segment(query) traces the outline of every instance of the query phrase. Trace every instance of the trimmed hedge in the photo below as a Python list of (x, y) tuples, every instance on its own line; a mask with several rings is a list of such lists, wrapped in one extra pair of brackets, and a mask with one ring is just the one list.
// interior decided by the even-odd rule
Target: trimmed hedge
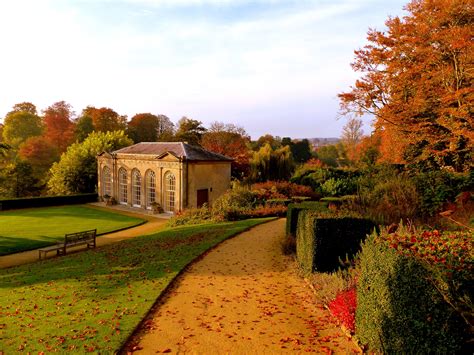
[(376, 225), (370, 220), (357, 217), (339, 216), (322, 216), (317, 212), (307, 210), (299, 212), (296, 241), (297, 249), (297, 258), (299, 263), (306, 272), (331, 272), (337, 270), (340, 266), (340, 260), (345, 259), (348, 255), (351, 259), (360, 249), (360, 244), (367, 236), (373, 232)]
[(378, 238), (371, 236), (363, 244), (360, 259), (361, 272), (357, 289), (356, 334), (359, 341), (369, 347), (370, 352), (389, 353), (433, 353), (450, 354), (460, 351), (463, 341), (463, 322), (459, 315), (444, 299), (433, 283), (437, 276), (416, 258), (406, 256), (380, 242), (376, 242)]
[(286, 225), (286, 234), (289, 235), (296, 236), (297, 225), (299, 212), (303, 210), (326, 211), (328, 210), (328, 203), (316, 201), (306, 201), (308, 202), (296, 203), (292, 203), (288, 205)]
[(282, 199), (270, 199), (266, 200), (266, 205), (282, 205), (287, 206), (293, 201), (290, 199), (284, 199), (280, 198)]
[(72, 195), (56, 196), (34, 197), (25, 198), (11, 199), (0, 200), (0, 210), (6, 210), (17, 209), (30, 208), (45, 207), (63, 205), (79, 204), (83, 204), (93, 202), (97, 202), (98, 198), (98, 193), (88, 193), (86, 194)]

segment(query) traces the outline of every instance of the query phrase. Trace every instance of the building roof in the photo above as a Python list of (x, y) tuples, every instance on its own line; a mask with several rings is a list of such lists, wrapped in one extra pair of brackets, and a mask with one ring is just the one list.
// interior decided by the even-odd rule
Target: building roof
[(191, 145), (183, 142), (142, 142), (111, 152), (115, 154), (148, 155), (161, 156), (167, 153), (170, 153), (180, 158), (184, 158), (190, 161), (232, 161), (233, 159), (217, 153), (211, 152), (200, 147)]

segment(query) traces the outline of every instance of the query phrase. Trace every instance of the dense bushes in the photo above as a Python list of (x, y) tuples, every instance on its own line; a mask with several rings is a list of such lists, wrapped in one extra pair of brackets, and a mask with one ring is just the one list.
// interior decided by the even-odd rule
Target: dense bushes
[(474, 171), (472, 171), (468, 174), (458, 174), (445, 171), (428, 171), (430, 172), (415, 173), (412, 178), (415, 184), (420, 197), (420, 210), (423, 215), (432, 216), (441, 209), (446, 202), (453, 202), (455, 198), (460, 192), (474, 190)]
[(361, 209), (359, 211), (381, 224), (397, 223), (401, 220), (411, 219), (412, 220), (416, 218), (420, 215), (420, 200), (416, 186), (413, 181), (403, 174), (394, 174), (385, 177), (373, 184), (359, 186), (359, 195), (356, 201)]
[(36, 197), (26, 198), (10, 199), (0, 200), (0, 210), (6, 210), (28, 208), (32, 208), (53, 206), (64, 205), (77, 204), (81, 204), (93, 202), (97, 202), (98, 198), (97, 193), (90, 193), (86, 194), (72, 195), (60, 196), (56, 196)]
[(474, 171), (467, 174), (454, 173), (446, 171), (437, 171), (423, 172), (413, 171), (402, 166), (379, 166), (362, 171), (357, 180), (357, 197), (354, 201), (353, 208), (381, 224), (397, 223), (401, 220), (427, 220), (445, 207), (447, 203), (452, 203), (460, 192), (474, 190)]
[(304, 210), (299, 213), (298, 220), (296, 237), (297, 245), (297, 258), (301, 266), (306, 272), (323, 271), (333, 271), (340, 266), (340, 260), (355, 255), (360, 247), (360, 242), (365, 239), (366, 235), (371, 234), (376, 226), (372, 221), (357, 217), (344, 214), (338, 216), (333, 214), (326, 214), (319, 212)]
[(357, 179), (361, 173), (358, 170), (348, 169), (324, 168), (311, 166), (304, 166), (297, 170), (291, 180), (291, 182), (311, 187), (314, 191), (324, 196), (339, 196), (353, 194), (357, 191)]
[(285, 181), (267, 181), (267, 182), (252, 184), (251, 189), (258, 201), (263, 202), (272, 199), (290, 199), (294, 197), (307, 197), (312, 199), (316, 199), (320, 197), (319, 194), (314, 193), (313, 189), (310, 187), (296, 184)]
[(462, 316), (465, 312), (472, 313), (472, 295), (473, 255), (472, 235), (444, 235), (437, 233), (410, 233), (403, 231), (398, 234), (389, 234), (385, 232), (379, 237), (372, 236), (364, 243), (360, 257), (360, 275), (357, 289), (356, 332), (358, 339), (369, 347), (370, 351), (389, 353), (453, 353), (460, 350), (462, 344), (465, 325)]

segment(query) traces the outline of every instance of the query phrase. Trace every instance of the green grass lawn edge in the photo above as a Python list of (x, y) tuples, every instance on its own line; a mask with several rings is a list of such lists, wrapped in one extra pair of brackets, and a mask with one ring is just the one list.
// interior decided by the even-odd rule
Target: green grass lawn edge
[[(52, 228), (51, 235), (58, 234), (60, 236), (49, 237), (40, 233), (37, 237), (26, 234), (22, 244), (20, 239), (17, 245), (8, 245), (8, 238), (15, 238), (21, 239), (23, 237), (16, 235), (8, 235), (8, 231), (4, 228), (0, 234), (0, 256), (10, 255), (22, 252), (30, 251), (45, 247), (59, 243), (63, 240), (64, 234), (69, 233), (77, 232), (90, 229), (99, 229), (97, 236), (100, 236), (125, 230), (145, 224), (148, 221), (138, 217), (133, 217), (112, 211), (99, 209), (86, 205), (78, 205), (70, 206), (58, 206), (12, 210), (0, 213), (0, 219), (4, 215), (11, 215), (15, 213), (20, 215), (25, 214), (32, 214), (34, 219), (35, 212), (53, 210), (57, 210), (61, 212), (65, 209), (69, 209), (73, 212), (79, 208), (89, 210), (104, 216), (119, 216), (123, 218), (123, 221), (116, 221), (117, 227), (107, 227), (100, 225), (85, 226), (77, 230), (62, 230), (61, 234)], [(24, 226), (27, 231), (34, 229), (34, 226)], [(76, 219), (81, 216), (75, 215), (70, 215)], [(86, 216), (83, 221), (89, 220)], [(7, 243), (6, 246), (1, 243)], [(60, 218), (64, 218), (63, 214)], [(5, 232), (5, 236), (1, 235)], [(49, 240), (43, 238), (51, 238)]]
[[(34, 351), (83, 351), (116, 352), (122, 350), (179, 276), (192, 264), (225, 241), (259, 225), (277, 218), (259, 218), (235, 222), (186, 226), (166, 229), (153, 234), (122, 241), (87, 251), (11, 268), (0, 270), (0, 313), (5, 315), (5, 327), (0, 332), (4, 341), (4, 352), (23, 350)], [(117, 313), (125, 314), (120, 320), (120, 334), (107, 333), (114, 324)], [(70, 334), (83, 335), (85, 340), (70, 340)], [(36, 320), (30, 329), (29, 316), (35, 316)], [(92, 339), (87, 334), (92, 328), (97, 331)], [(137, 276), (140, 271), (146, 272), (144, 279)], [(111, 338), (103, 341), (104, 334)], [(63, 345), (76, 347), (66, 349)]]

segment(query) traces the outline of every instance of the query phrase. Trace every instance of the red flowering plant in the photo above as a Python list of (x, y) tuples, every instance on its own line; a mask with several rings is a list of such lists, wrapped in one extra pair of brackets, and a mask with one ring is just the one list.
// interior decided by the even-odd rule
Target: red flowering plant
[(402, 228), (402, 232), (389, 234), (385, 233), (381, 235), (391, 248), (395, 249), (401, 254), (414, 257), (438, 269), (448, 279), (469, 277), (474, 274), (474, 234), (466, 232), (441, 232), (437, 230), (429, 231), (416, 231), (408, 232)]
[(474, 301), (472, 287), (474, 280), (474, 232), (457, 232), (432, 230), (432, 231), (411, 230), (402, 226), (394, 233), (382, 232), (380, 238), (375, 238), (376, 242), (382, 242), (402, 256), (418, 260), (421, 267), (425, 267), (429, 272), (429, 281), (444, 299), (465, 321), (468, 327), (472, 327), (472, 316), (474, 312)]
[(329, 303), (328, 307), (333, 316), (348, 330), (352, 333), (356, 332), (355, 331), (355, 314), (357, 303), (357, 296), (356, 287), (354, 286), (350, 288), (340, 292), (337, 294), (336, 298)]

